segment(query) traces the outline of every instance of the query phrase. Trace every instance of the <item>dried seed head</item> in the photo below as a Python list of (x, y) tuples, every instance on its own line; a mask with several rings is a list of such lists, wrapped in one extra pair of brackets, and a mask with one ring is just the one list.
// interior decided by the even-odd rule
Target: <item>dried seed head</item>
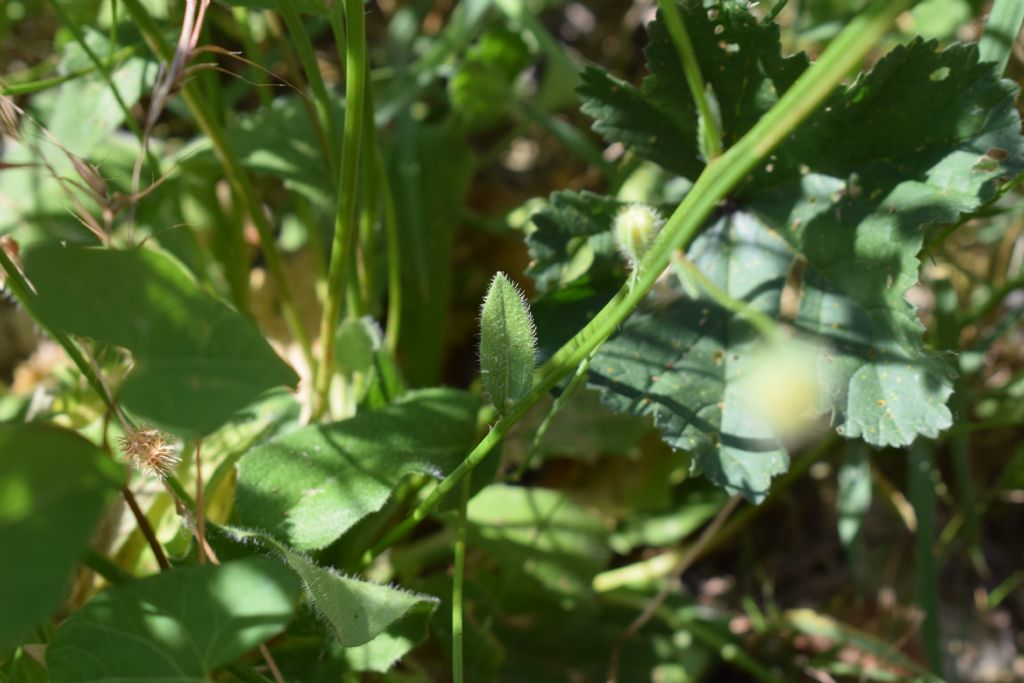
[(121, 437), (119, 443), (123, 455), (134, 468), (152, 473), (162, 478), (172, 473), (175, 467), (180, 461), (177, 449), (166, 434), (156, 429), (150, 428), (140, 428), (131, 430)]
[(18, 135), (18, 118), (19, 110), (10, 97), (0, 95), (0, 136), (6, 136), (17, 139)]

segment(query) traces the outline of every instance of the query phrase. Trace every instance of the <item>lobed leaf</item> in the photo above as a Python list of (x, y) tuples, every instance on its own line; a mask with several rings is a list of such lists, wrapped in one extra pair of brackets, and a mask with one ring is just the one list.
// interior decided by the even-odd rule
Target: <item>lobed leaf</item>
[[(894, 50), (866, 74), (835, 94), (733, 193), (688, 254), (720, 288), (794, 329), (817, 349), (805, 362), (817, 376), (818, 412), (828, 416), (838, 432), (876, 446), (906, 446), (919, 435), (935, 436), (952, 423), (948, 407), (952, 371), (944, 358), (922, 347), (922, 326), (906, 295), (919, 279), (919, 254), (928, 228), (952, 222), (994, 198), (1001, 181), (1024, 169), (1024, 144), (1014, 103), (1016, 88), (979, 59), (976, 45), (955, 45), (940, 51), (936, 43), (917, 40)], [(771, 477), (786, 469), (786, 455), (777, 429), (752, 413), (744, 401), (742, 379), (753, 329), (707, 297), (688, 295), (675, 283), (629, 322), (593, 361), (592, 378), (615, 409), (654, 418), (671, 446), (694, 450), (696, 467), (727, 488), (757, 501), (765, 494)], [(690, 177), (698, 171), (695, 109), (663, 23), (650, 24), (649, 75), (640, 90), (591, 72), (581, 93), (599, 131), (673, 171)], [(688, 3), (686, 14), (700, 65), (721, 104), (726, 141), (739, 139), (806, 67), (806, 59), (780, 57), (777, 27), (760, 25), (739, 5), (726, 3), (709, 14), (697, 3)], [(585, 277), (598, 280), (611, 271), (600, 261), (572, 270), (571, 235), (582, 233), (592, 245), (608, 201), (579, 195), (568, 213), (562, 196), (537, 221), (538, 230), (529, 238), (545, 285), (568, 271), (578, 279), (562, 287), (568, 291)], [(637, 100), (648, 102), (645, 116), (630, 113)], [(783, 317), (780, 304), (785, 289), (793, 308)], [(579, 215), (590, 221), (581, 232)]]

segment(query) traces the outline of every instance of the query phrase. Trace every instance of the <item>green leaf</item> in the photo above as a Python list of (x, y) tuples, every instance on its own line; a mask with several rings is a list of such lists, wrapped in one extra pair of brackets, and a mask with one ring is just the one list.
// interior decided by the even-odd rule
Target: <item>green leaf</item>
[[(424, 610), (432, 612), (437, 602), (436, 598), (344, 576), (332, 570), (318, 566), (306, 557), (277, 544), (289, 565), (302, 579), (310, 599), (318, 612), (326, 619), (339, 643), (346, 647), (354, 647), (366, 645), (383, 634), (388, 627), (414, 610)], [(373, 650), (367, 649), (363, 655), (370, 655)]]
[(621, 275), (625, 273), (624, 262), (616, 247), (612, 232), (615, 217), (625, 203), (588, 192), (555, 192), (550, 198), (548, 205), (531, 218), (537, 228), (526, 237), (532, 262), (528, 272), (534, 279), (538, 289), (544, 291), (571, 283), (591, 269), (612, 270)]
[[(437, 605), (437, 598), (345, 576), (332, 569), (319, 566), (306, 556), (286, 546), (266, 534), (242, 529), (226, 529), (241, 540), (251, 539), (268, 546), (301, 578), (308, 599), (317, 612), (327, 621), (338, 643), (349, 649), (370, 644), (398, 622), (408, 616), (429, 617)], [(384, 652), (395, 653), (396, 643), (382, 641), (376, 644), (380, 649), (367, 648), (362, 652), (362, 656), (372, 658), (380, 664)], [(397, 629), (391, 631), (393, 638), (402, 638), (399, 634), (405, 632)]]
[(605, 567), (610, 554), (606, 546), (607, 531), (601, 520), (572, 501), (563, 493), (546, 489), (492, 485), (484, 489), (469, 501), (467, 513), (472, 545), (482, 547), (510, 571), (519, 572), (538, 581), (549, 590), (570, 598), (580, 598), (590, 594), (590, 582), (594, 575)]
[(35, 305), (44, 322), (58, 330), (128, 349), (133, 355), (135, 368), (117, 392), (124, 407), (157, 426), (182, 435), (207, 434), (225, 423), (234, 413), (255, 401), (263, 392), (281, 385), (295, 386), (296, 374), (275, 354), (252, 322), (199, 288), (187, 272), (166, 254), (148, 249), (110, 250), (47, 244), (32, 249), (24, 256), (25, 272), (37, 291)]
[(47, 662), (53, 683), (96, 683), (113, 681), (171, 681), (179, 683), (208, 681), (210, 672), (231, 662), (284, 629), (292, 618), (299, 585), (292, 572), (275, 560), (256, 558), (215, 565), (184, 567), (111, 588), (95, 597), (62, 625), (48, 649)]
[[(124, 113), (107, 81), (96, 72), (67, 82), (60, 87), (47, 123), (48, 130), (57, 141), (71, 152), (81, 157), (89, 157), (124, 121)], [(126, 106), (130, 108), (152, 87), (158, 73), (158, 63), (141, 58), (130, 58), (112, 70), (110, 77)], [(43, 145), (44, 152), (61, 174), (71, 165), (59, 150)], [(90, 32), (86, 35), (91, 47), (104, 59), (110, 43), (98, 33)], [(77, 47), (69, 50), (70, 57), (81, 50)], [(79, 64), (92, 66), (90, 62), (79, 59)], [(66, 59), (64, 68), (73, 68), (74, 64), (68, 64)]]
[(440, 478), (459, 463), (472, 445), (476, 429), (477, 398), (464, 392), (445, 389), (432, 389), (409, 393), (398, 403), (330, 425), (311, 426), (287, 435), (255, 449), (240, 460), (235, 515), (240, 525), (262, 529), (302, 551), (325, 547), (366, 516), (382, 508), (396, 486), (407, 476), (418, 472)]
[[(951, 391), (951, 369), (944, 358), (922, 347), (922, 327), (905, 296), (917, 281), (924, 231), (974, 211), (995, 197), (1000, 182), (1024, 168), (1020, 120), (1014, 108), (1015, 87), (979, 61), (976, 46), (954, 45), (940, 52), (936, 43), (917, 40), (892, 52), (812, 115), (763, 167), (750, 174), (688, 254), (727, 293), (795, 328), (814, 348), (804, 365), (817, 373), (818, 412), (828, 416), (839, 433), (879, 446), (907, 445), (919, 435), (935, 436), (952, 423), (945, 403)], [(765, 494), (770, 478), (787, 467), (778, 429), (750, 411), (740, 378), (756, 347), (751, 328), (708, 298), (691, 299), (673, 282), (595, 358), (591, 374), (611, 405), (622, 411), (653, 417), (672, 446), (694, 450), (696, 467), (727, 488), (756, 500)], [(687, 10), (698, 58), (721, 103), (727, 142), (745, 133), (804, 67), (805, 60), (778, 57), (778, 28), (756, 25), (738, 5), (723, 5), (713, 23), (695, 3)], [(637, 118), (619, 97), (642, 97), (623, 83), (603, 99), (584, 87), (591, 111), (599, 117), (597, 127), (679, 174), (699, 172), (673, 144), (697, 144), (688, 118), (695, 110), (661, 22), (651, 25), (650, 70), (643, 94), (652, 110)], [(557, 209), (550, 224), (531, 237), (532, 244), (557, 244), (576, 227)], [(578, 197), (573, 212), (595, 225), (607, 202)], [(567, 265), (556, 247), (542, 263), (546, 273)], [(675, 127), (676, 140), (648, 144), (659, 128)], [(780, 304), (788, 277), (793, 310), (783, 317)]]
[(480, 359), (482, 380), (495, 407), (502, 412), (525, 396), (532, 389), (536, 357), (536, 341), (532, 316), (523, 295), (504, 273), (498, 272), (493, 279), (482, 306)]
[[(308, 114), (299, 97), (281, 97), (252, 113), (241, 115), (225, 132), (225, 140), (242, 164), (256, 175), (280, 180), (286, 188), (304, 196), (323, 211), (333, 211), (335, 189), (332, 185), (324, 151)], [(220, 173), (220, 167), (207, 139), (203, 138), (188, 146), (177, 155), (184, 167), (192, 169), (200, 168), (209, 173)], [(341, 104), (332, 100), (333, 107), (331, 112), (340, 131), (342, 125), (343, 109)], [(278, 0), (270, 0), (269, 4), (276, 6)]]
[(73, 568), (86, 548), (110, 495), (119, 488), (123, 480), (122, 470), (93, 445), (71, 432), (40, 425), (0, 425), (0, 547), (5, 558), (0, 565), (0, 650), (17, 644), (36, 622), (46, 619), (60, 604), (68, 589)]
[[(658, 20), (647, 25), (650, 42), (645, 52), (650, 72), (639, 89), (597, 68), (586, 69), (579, 92), (583, 102), (582, 110), (595, 119), (594, 128), (610, 142), (621, 142), (634, 152), (682, 176), (694, 179), (703, 168), (699, 146), (699, 126), (696, 106), (686, 85), (677, 50), (659, 13)], [(784, 59), (780, 54), (779, 29), (773, 24), (766, 26), (738, 3), (721, 3), (712, 11), (699, 2), (687, 2), (681, 11), (704, 77), (716, 96), (721, 112), (725, 146), (740, 138), (779, 98), (809, 64), (804, 54)]]
[(393, 623), (370, 641), (362, 645), (345, 649), (341, 654), (351, 671), (384, 673), (391, 669), (398, 661), (426, 639), (428, 627), (433, 614), (438, 608), (438, 602), (434, 597), (414, 605), (400, 620)]
[(335, 351), (336, 363), (339, 372), (350, 375), (358, 372), (365, 373), (372, 369), (375, 355), (380, 349), (382, 345), (382, 335), (379, 327), (373, 319), (367, 316), (362, 318), (346, 320), (340, 324), (336, 333)]
[[(694, 299), (680, 295), (668, 305), (631, 317), (617, 336), (606, 343), (591, 365), (591, 383), (602, 389), (606, 402), (618, 411), (650, 416), (671, 447), (692, 452), (696, 469), (730, 491), (758, 501), (766, 495), (772, 477), (788, 469), (788, 457), (770, 426), (749, 401), (743, 381), (763, 342), (747, 322), (739, 319), (706, 296)], [(689, 253), (693, 264), (731, 296), (768, 315), (777, 315), (784, 275), (792, 258), (787, 249), (778, 250), (779, 238), (753, 218), (741, 213), (720, 220), (695, 241)]]
[[(405, 374), (411, 386), (424, 387), (439, 384), (449, 327), (446, 323), (449, 313), (452, 290), (454, 237), (461, 220), (460, 209), (474, 173), (474, 158), (463, 130), (450, 119), (443, 123), (426, 123), (413, 118), (410, 107), (403, 106), (395, 124), (395, 137), (386, 159), (393, 189), (399, 234), (403, 308), (399, 350)], [(474, 3), (466, 9), (467, 13), (481, 11), (488, 3)]]

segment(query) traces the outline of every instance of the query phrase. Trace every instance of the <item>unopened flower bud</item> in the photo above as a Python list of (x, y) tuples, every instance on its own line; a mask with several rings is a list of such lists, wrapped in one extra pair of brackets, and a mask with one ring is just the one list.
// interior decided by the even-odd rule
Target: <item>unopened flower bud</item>
[(641, 204), (634, 204), (621, 209), (615, 217), (613, 231), (616, 244), (620, 252), (629, 262), (632, 271), (631, 282), (635, 282), (638, 276), (641, 261), (664, 222), (658, 211), (651, 207)]

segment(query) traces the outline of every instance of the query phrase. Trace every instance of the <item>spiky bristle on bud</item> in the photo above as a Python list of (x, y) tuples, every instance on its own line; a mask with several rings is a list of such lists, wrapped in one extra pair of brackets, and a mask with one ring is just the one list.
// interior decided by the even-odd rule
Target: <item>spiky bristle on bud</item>
[(178, 450), (168, 435), (156, 429), (145, 427), (130, 430), (120, 438), (119, 443), (121, 451), (125, 459), (136, 469), (148, 472), (162, 478), (170, 475), (180, 461)]
[(620, 252), (629, 262), (634, 280), (638, 274), (640, 262), (653, 241), (664, 222), (659, 212), (652, 207), (641, 204), (632, 204), (621, 209), (615, 217), (613, 228), (615, 242)]

